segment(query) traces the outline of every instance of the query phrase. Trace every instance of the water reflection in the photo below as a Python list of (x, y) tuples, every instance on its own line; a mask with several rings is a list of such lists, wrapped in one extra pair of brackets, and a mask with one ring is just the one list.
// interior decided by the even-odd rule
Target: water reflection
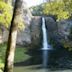
[(48, 51), (47, 50), (43, 50), (43, 68), (47, 68), (48, 60)]

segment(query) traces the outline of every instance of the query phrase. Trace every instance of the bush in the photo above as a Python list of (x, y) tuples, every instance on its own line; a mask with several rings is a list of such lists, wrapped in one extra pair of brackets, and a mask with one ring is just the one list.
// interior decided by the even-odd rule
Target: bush
[(1, 58), (0, 60), (0, 72), (4, 72), (2, 71), (4, 67), (4, 65), (3, 60)]
[(0, 44), (0, 72), (4, 72), (2, 71), (4, 67), (4, 61), (6, 48), (6, 44), (4, 43), (2, 44)]

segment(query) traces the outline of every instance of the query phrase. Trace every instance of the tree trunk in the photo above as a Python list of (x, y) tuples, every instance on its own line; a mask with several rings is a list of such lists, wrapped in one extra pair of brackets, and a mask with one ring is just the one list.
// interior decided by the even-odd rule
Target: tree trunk
[(5, 63), (4, 72), (13, 72), (13, 66), (14, 60), (15, 48), (16, 44), (17, 32), (19, 22), (17, 21), (19, 18), (19, 17), (22, 13), (22, 1), (24, 0), (16, 0), (15, 5), (15, 7), (13, 13), (13, 17), (11, 23), (9, 35), (7, 47), (6, 54)]

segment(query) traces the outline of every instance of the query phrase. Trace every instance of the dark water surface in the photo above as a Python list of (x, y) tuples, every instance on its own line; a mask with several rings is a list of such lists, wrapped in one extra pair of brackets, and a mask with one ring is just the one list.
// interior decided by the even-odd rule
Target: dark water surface
[[(67, 56), (70, 56), (71, 54), (68, 53), (67, 51), (60, 51), (60, 50), (41, 50), (39, 49), (39, 50), (31, 50), (31, 51), (27, 52), (28, 55), (32, 56), (27, 60), (23, 62), (15, 63), (15, 66), (31, 66), (31, 65), (40, 65), (42, 68), (44, 64), (43, 64), (43, 62), (46, 57), (46, 61), (45, 61), (47, 65), (46, 67), (51, 68), (51, 67), (58, 67), (59, 66), (59, 63), (58, 62), (60, 59)], [(45, 53), (46, 55), (44, 55)], [(44, 55), (44, 56), (43, 55)]]
[[(65, 67), (67, 65), (61, 65), (65, 63), (64, 62), (67, 60), (64, 60), (64, 57), (68, 57), (72, 54), (70, 54), (66, 51), (62, 50), (44, 50), (44, 51), (40, 49), (38, 50), (32, 50), (26, 53), (29, 54), (31, 56), (28, 60), (21, 62), (15, 63), (15, 72), (19, 72), (18, 71), (20, 72), (19, 70), (21, 70), (21, 72), (31, 72), (35, 71), (33, 72), (41, 72), (39, 71), (44, 72), (63, 72), (61, 71), (65, 72), (69, 72), (67, 71), (71, 72), (71, 66)], [(46, 56), (46, 57), (43, 56), (45, 52)], [(44, 58), (46, 58), (46, 61), (44, 61)]]

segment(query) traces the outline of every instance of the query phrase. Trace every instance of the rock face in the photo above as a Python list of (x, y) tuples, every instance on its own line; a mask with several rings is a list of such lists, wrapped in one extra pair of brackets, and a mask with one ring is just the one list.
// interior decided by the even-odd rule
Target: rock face
[(46, 22), (46, 26), (47, 30), (48, 40), (49, 42), (49, 39), (53, 38), (54, 35), (57, 30), (57, 25), (53, 18), (49, 17), (47, 17), (45, 18)]
[(72, 34), (71, 33), (72, 25), (72, 21), (70, 20), (65, 20), (58, 22), (58, 32), (61, 37), (62, 37), (61, 40), (62, 45), (66, 48), (70, 48), (68, 49), (72, 48), (72, 42), (71, 38)]
[(39, 47), (41, 42), (41, 18), (39, 17), (33, 17), (29, 25), (27, 25), (25, 29), (23, 31), (19, 31), (18, 34), (17, 40), (17, 44), (20, 45), (26, 46), (31, 48), (32, 46), (32, 48)]
[(58, 31), (61, 36), (64, 36), (65, 39), (69, 39), (67, 37), (69, 36), (70, 32), (70, 27), (72, 26), (72, 22), (71, 22), (67, 20), (63, 20), (63, 21), (58, 22)]
[(30, 31), (29, 27), (25, 28), (23, 31), (19, 31), (17, 37), (17, 45), (21, 45), (26, 46), (26, 45), (31, 43), (31, 38)]
[(41, 40), (42, 36), (42, 32), (41, 25), (41, 18), (40, 17), (36, 17), (32, 19), (30, 28), (31, 32), (31, 39), (32, 43), (31, 44), (32, 48), (39, 48), (42, 42), (41, 43), (42, 38)]
[(53, 32), (57, 30), (57, 25), (53, 18), (49, 17), (44, 18), (46, 19), (46, 25), (48, 32)]
[(30, 27), (32, 16), (28, 8), (27, 7), (26, 3), (24, 3), (23, 9), (23, 13), (24, 25), (24, 29), (20, 31), (21, 30), (18, 31), (17, 42), (18, 45), (22, 45), (26, 46), (26, 45), (31, 43), (31, 38), (30, 31)]
[(54, 21), (53, 18), (49, 17), (46, 17), (46, 24), (48, 36), (50, 37), (51, 43), (58, 45), (58, 44), (63, 46), (64, 47), (68, 48), (72, 48), (72, 43), (71, 36), (72, 36), (71, 32), (72, 26), (72, 21), (70, 20), (64, 20), (57, 22)]

